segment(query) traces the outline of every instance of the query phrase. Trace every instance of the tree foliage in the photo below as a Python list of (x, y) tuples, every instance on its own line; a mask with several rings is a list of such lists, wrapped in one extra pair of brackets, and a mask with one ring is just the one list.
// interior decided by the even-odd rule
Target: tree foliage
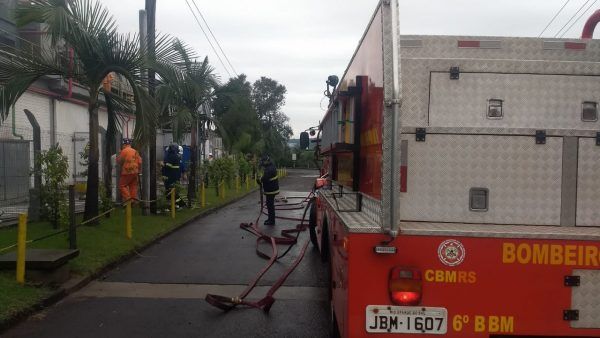
[(237, 77), (232, 78), (225, 84), (218, 88), (216, 96), (213, 103), (214, 115), (219, 121), (223, 130), (219, 130), (221, 135), (226, 134), (227, 136), (224, 143), (228, 151), (235, 153), (257, 153), (262, 151), (261, 133), (259, 121), (253, 107), (251, 96), (252, 86), (246, 79), (246, 75), (242, 74)]
[(286, 161), (286, 156), (291, 154), (287, 145), (287, 142), (293, 133), (291, 128), (288, 123), (290, 118), (281, 111), (281, 109), (285, 103), (285, 95), (287, 91), (284, 85), (280, 84), (275, 80), (266, 77), (262, 77), (254, 82), (252, 90), (252, 99), (257, 114), (260, 121), (265, 147), (264, 151), (270, 155), (278, 164)]
[[(0, 110), (0, 118), (6, 117), (8, 110), (28, 88), (35, 81), (43, 76), (54, 75), (72, 79), (88, 89), (88, 104), (90, 144), (86, 201), (84, 219), (90, 219), (98, 214), (99, 177), (98, 176), (99, 142), (98, 138), (99, 122), (98, 112), (102, 82), (109, 73), (115, 73), (121, 76), (130, 86), (134, 94), (136, 120), (135, 137), (140, 142), (147, 140), (156, 130), (156, 106), (145, 90), (147, 80), (144, 70), (147, 65), (146, 51), (140, 48), (139, 36), (117, 33), (115, 20), (101, 3), (89, 0), (33, 0), (20, 2), (15, 12), (17, 25), (22, 26), (32, 23), (43, 23), (53, 43), (51, 48), (42, 48), (37, 55), (17, 49), (0, 49), (0, 84), (3, 94)], [(170, 38), (160, 38), (156, 45), (156, 58), (176, 64), (179, 60), (169, 47)], [(57, 53), (55, 47), (60, 40), (73, 52), (73, 60), (66, 56), (67, 53)]]
[(220, 122), (230, 139), (224, 143), (231, 153), (254, 154), (268, 153), (275, 162), (282, 162), (289, 153), (287, 142), (292, 134), (292, 130), (288, 123), (289, 119), (281, 110), (285, 103), (286, 88), (275, 80), (263, 76), (252, 84), (248, 81), (246, 75), (242, 74), (235, 78), (230, 79), (226, 84), (218, 88), (213, 107), (215, 116)]

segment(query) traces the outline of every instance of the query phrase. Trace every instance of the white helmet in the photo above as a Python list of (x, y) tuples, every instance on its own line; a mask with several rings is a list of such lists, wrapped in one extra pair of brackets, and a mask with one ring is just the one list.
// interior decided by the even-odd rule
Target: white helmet
[(178, 147), (179, 153), (179, 155), (183, 155), (183, 147), (181, 146)]

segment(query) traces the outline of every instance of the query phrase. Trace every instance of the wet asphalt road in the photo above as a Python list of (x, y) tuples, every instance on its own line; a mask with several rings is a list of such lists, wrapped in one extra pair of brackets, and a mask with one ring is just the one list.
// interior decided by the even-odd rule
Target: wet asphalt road
[[(328, 311), (326, 284), (326, 268), (310, 243), (303, 260), (275, 295), (276, 301), (268, 315), (257, 309), (241, 308), (225, 313), (205, 302), (204, 297), (207, 292), (228, 296), (237, 296), (267, 263), (255, 254), (255, 237), (239, 228), (239, 223), (253, 221), (258, 214), (258, 193), (254, 193), (175, 232), (86, 287), (1, 335), (3, 337), (314, 337), (327, 337)], [(298, 255), (302, 245), (308, 238), (308, 231), (300, 235), (299, 243), (262, 278), (257, 289), (249, 298), (260, 298)], [(281, 181), (282, 196), (306, 196), (317, 174), (317, 171), (297, 170)], [(294, 226), (296, 221), (279, 221), (273, 232)], [(301, 217), (302, 210), (278, 211), (278, 215)]]

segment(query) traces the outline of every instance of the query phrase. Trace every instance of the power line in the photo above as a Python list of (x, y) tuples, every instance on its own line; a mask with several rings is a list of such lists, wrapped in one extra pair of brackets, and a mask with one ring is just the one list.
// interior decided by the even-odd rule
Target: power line
[(560, 37), (562, 38), (582, 17), (587, 13), (598, 0), (594, 0), (587, 8), (584, 12), (582, 12), (580, 16), (562, 33)]
[(562, 11), (571, 0), (566, 0), (564, 4), (562, 6), (549, 22), (538, 36), (538, 39), (543, 34), (556, 18)]
[(206, 26), (209, 32), (213, 38), (222, 54), (233, 71), (236, 76), (238, 75), (235, 69), (231, 63), (225, 52), (223, 50), (221, 46), (204, 17), (201, 12), (195, 1), (196, 0), (191, 0), (202, 20)]
[(200, 22), (196, 14), (193, 10), (188, 0), (185, 0), (187, 5), (195, 19), (197, 23), (207, 40), (210, 46), (220, 62), (223, 67), (229, 76), (231, 78), (231, 74), (225, 65), (223, 61), (217, 52), (214, 46), (200, 23)]
[(582, 5), (565, 24), (554, 36), (555, 37), (557, 37), (563, 30), (579, 13), (591, 0), (586, 0)]

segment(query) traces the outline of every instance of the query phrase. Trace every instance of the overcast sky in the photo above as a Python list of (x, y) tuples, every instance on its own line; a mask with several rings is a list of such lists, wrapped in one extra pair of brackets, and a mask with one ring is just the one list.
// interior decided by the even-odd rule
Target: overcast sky
[[(341, 76), (367, 24), (378, 0), (230, 0), (226, 1), (194, 0), (238, 74), (245, 73), (252, 82), (262, 76), (273, 78), (286, 86), (288, 91), (284, 111), (288, 116), (296, 138), (303, 129), (317, 125), (324, 112), (321, 107), (326, 77), (331, 74)], [(484, 35), (493, 36), (538, 36), (547, 24), (567, 0), (505, 0), (493, 1), (471, 0), (400, 0), (400, 20), (401, 34)], [(223, 83), (230, 77), (210, 47), (184, 0), (157, 0), (157, 31), (179, 37), (193, 47), (199, 55), (207, 55)], [(579, 36), (583, 25), (588, 16), (600, 7), (598, 0), (570, 0), (543, 36), (552, 38), (581, 7), (582, 9), (573, 21), (589, 8), (586, 14), (564, 35), (573, 39)], [(116, 18), (122, 32), (138, 31), (138, 9), (144, 8), (145, 0), (102, 0)]]

